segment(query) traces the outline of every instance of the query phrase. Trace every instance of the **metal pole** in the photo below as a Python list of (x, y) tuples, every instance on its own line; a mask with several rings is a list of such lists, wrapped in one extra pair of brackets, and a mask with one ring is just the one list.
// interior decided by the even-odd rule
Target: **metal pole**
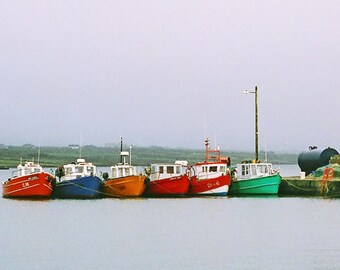
[(130, 167), (131, 165), (131, 152), (132, 146), (130, 144)]
[(260, 161), (259, 160), (259, 156), (258, 141), (258, 134), (259, 136), (258, 129), (258, 89), (256, 85), (255, 87), (255, 146), (256, 162)]

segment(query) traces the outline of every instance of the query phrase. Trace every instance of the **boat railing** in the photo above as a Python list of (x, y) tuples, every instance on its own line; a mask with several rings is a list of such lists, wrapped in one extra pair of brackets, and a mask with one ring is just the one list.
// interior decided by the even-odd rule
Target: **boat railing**
[(156, 172), (151, 172), (150, 177), (150, 179), (151, 181), (163, 179), (176, 177), (181, 176), (181, 174), (173, 173), (162, 173), (155, 171)]
[(197, 177), (197, 179), (201, 180), (204, 179), (215, 178), (220, 176), (225, 175), (228, 173), (226, 172), (198, 172)]

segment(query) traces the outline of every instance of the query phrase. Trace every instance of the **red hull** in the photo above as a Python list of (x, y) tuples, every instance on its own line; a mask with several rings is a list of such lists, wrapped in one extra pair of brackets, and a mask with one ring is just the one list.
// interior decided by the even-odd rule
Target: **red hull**
[(166, 196), (179, 195), (183, 195), (187, 194), (189, 189), (190, 183), (189, 179), (187, 175), (181, 175), (181, 176), (151, 181), (149, 182), (144, 194), (148, 196)]
[(227, 190), (230, 185), (231, 181), (230, 173), (226, 175), (224, 175), (214, 178), (197, 180), (197, 176), (192, 176), (191, 181), (190, 188), (188, 193), (191, 195), (196, 195), (206, 193), (210, 191), (212, 191), (224, 186), (227, 186)]
[(7, 181), (2, 184), (2, 191), (3, 197), (47, 197), (51, 196), (52, 190), (52, 186), (51, 182), (54, 177), (50, 174), (45, 172), (41, 172), (39, 173), (35, 173), (28, 175), (13, 178)]

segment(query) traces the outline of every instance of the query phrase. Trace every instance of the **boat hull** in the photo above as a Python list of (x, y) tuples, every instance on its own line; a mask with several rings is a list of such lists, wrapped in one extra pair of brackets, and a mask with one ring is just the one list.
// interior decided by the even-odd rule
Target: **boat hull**
[(134, 176), (128, 176), (120, 178), (114, 179), (109, 179), (103, 182), (104, 195), (110, 197), (137, 197), (142, 195), (146, 187), (145, 182), (146, 177), (141, 175), (138, 175)]
[(44, 172), (39, 172), (41, 173), (36, 173), (19, 177), (13, 178), (7, 181), (2, 184), (2, 192), (3, 196), (8, 198), (13, 197), (50, 197), (52, 193), (52, 180), (55, 178), (51, 174)]
[(149, 197), (172, 196), (186, 195), (188, 192), (190, 184), (190, 181), (187, 175), (182, 175), (180, 176), (156, 180), (151, 181), (148, 183), (144, 193), (145, 196)]
[(230, 188), (229, 193), (231, 195), (236, 195), (234, 196), (241, 195), (274, 195), (278, 194), (278, 190), (280, 185), (281, 179), (280, 175), (277, 174), (275, 175), (255, 178), (233, 181)]
[(214, 178), (202, 179), (198, 179), (197, 176), (193, 176), (191, 180), (189, 192), (188, 191), (189, 195), (194, 196), (206, 195), (215, 196), (226, 196), (228, 192), (231, 179), (229, 174), (225, 175), (224, 175)]
[(53, 198), (78, 199), (86, 199), (97, 198), (101, 197), (102, 193), (102, 181), (98, 177), (94, 176), (85, 176), (74, 179), (70, 180), (65, 180), (56, 184), (53, 190)]

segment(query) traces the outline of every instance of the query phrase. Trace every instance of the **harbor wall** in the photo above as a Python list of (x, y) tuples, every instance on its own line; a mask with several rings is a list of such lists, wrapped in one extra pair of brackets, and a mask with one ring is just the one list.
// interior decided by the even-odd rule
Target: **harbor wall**
[(283, 177), (279, 189), (278, 194), (281, 196), (313, 196), (336, 197), (340, 197), (340, 179), (334, 179), (328, 180), (323, 182), (322, 179), (301, 179), (297, 177)]

